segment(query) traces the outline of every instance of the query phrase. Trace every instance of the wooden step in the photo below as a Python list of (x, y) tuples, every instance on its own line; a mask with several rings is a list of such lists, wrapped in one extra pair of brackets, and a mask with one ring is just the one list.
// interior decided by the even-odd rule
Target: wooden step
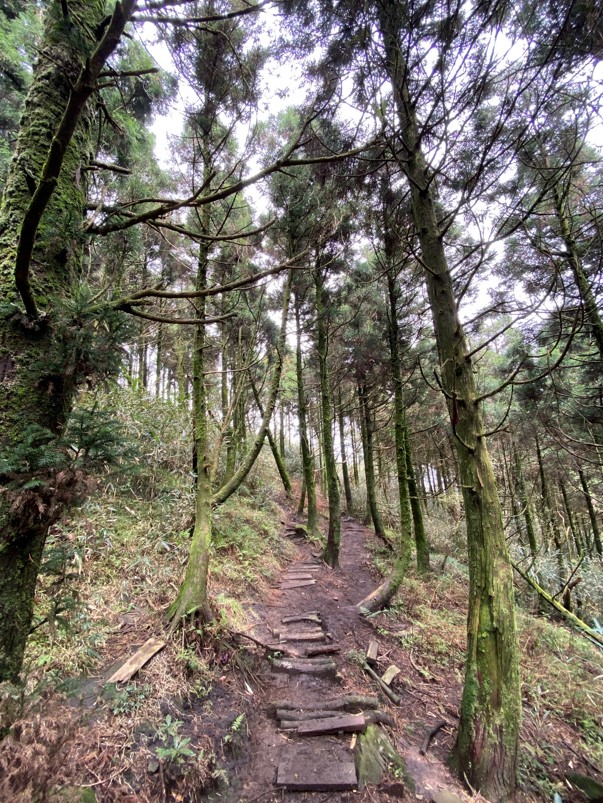
[(320, 641), (325, 639), (325, 633), (321, 630), (315, 630), (313, 631), (294, 631), (285, 633), (281, 632), (279, 640), (281, 642), (296, 641)]
[(315, 736), (333, 734), (341, 732), (363, 732), (366, 728), (366, 722), (363, 714), (349, 714), (329, 718), (309, 720), (300, 722), (297, 729), (298, 736)]
[(280, 588), (282, 590), (289, 590), (311, 586), (316, 584), (316, 580), (312, 579), (311, 580), (293, 581), (289, 582), (285, 581), (281, 583)]
[(290, 624), (304, 622), (309, 622), (319, 624), (321, 624), (321, 618), (317, 610), (305, 613), (285, 616), (281, 618), (281, 623), (286, 624)]
[(272, 662), (272, 668), (274, 672), (284, 673), (293, 675), (298, 674), (309, 674), (317, 676), (325, 676), (334, 675), (336, 671), (336, 665), (333, 660), (326, 658), (304, 659), (274, 659)]
[(277, 770), (276, 785), (291, 791), (325, 792), (350, 791), (357, 789), (357, 777), (354, 763), (343, 747), (321, 744), (289, 745), (283, 750)]

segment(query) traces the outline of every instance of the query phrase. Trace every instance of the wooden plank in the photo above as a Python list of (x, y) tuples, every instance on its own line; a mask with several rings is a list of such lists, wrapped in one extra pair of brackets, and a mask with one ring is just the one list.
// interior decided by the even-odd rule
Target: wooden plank
[(379, 647), (379, 643), (375, 640), (370, 640), (368, 648), (366, 654), (366, 660), (369, 665), (373, 666), (376, 664), (378, 653)]
[(309, 720), (300, 723), (297, 730), (298, 736), (311, 736), (332, 734), (342, 732), (363, 732), (366, 728), (366, 722), (363, 714), (348, 714), (330, 718)]
[(326, 655), (339, 653), (341, 649), (340, 645), (333, 644), (331, 645), (326, 645), (307, 648), (305, 651), (305, 655), (308, 657), (315, 657), (321, 655)]
[(301, 745), (292, 745), (282, 752), (277, 770), (276, 785), (293, 792), (323, 792), (352, 791), (357, 789), (357, 777), (354, 762), (350, 760), (349, 753), (338, 746), (315, 745), (311, 743)]
[(312, 573), (294, 573), (288, 572), (282, 577), (285, 581), (308, 580), (314, 579)]
[(316, 580), (312, 579), (313, 580), (295, 581), (287, 582), (285, 581), (280, 584), (280, 589), (284, 590), (288, 590), (311, 586), (316, 584)]
[(381, 679), (384, 683), (390, 686), (392, 682), (401, 672), (400, 668), (395, 665), (390, 665), (386, 670), (382, 676)]
[(310, 674), (320, 676), (334, 675), (336, 671), (336, 666), (335, 662), (327, 658), (323, 659), (318, 658), (316, 659), (274, 659), (272, 662), (272, 668), (274, 672), (290, 674)]
[(319, 641), (325, 639), (325, 633), (321, 630), (315, 630), (313, 631), (296, 631), (285, 633), (281, 633), (279, 640), (280, 642), (295, 641)]
[(317, 611), (313, 611), (311, 612), (293, 615), (289, 615), (281, 618), (281, 623), (286, 624), (290, 624), (302, 622), (309, 622), (319, 624), (321, 624), (321, 618)]
[(116, 683), (128, 681), (158, 652), (166, 645), (166, 642), (155, 638), (149, 638), (135, 653), (120, 666), (106, 682), (109, 683)]

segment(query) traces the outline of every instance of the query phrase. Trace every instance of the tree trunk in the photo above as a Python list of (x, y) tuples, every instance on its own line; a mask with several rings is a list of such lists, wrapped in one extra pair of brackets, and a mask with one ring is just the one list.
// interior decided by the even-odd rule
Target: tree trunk
[(603, 548), (599, 526), (593, 504), (592, 499), (584, 472), (580, 468), (579, 472), (579, 476), (591, 524), (592, 531), (595, 548), (599, 556), (603, 556)]
[(385, 533), (378, 507), (376, 492), (376, 487), (373, 450), (373, 426), (368, 401), (368, 392), (365, 385), (359, 380), (358, 387), (358, 392), (363, 423), (363, 451), (368, 510), (376, 535), (385, 540)]
[(345, 432), (344, 413), (342, 403), (342, 394), (340, 388), (338, 396), (338, 418), (341, 454), (343, 482), (346, 502), (346, 512), (351, 515), (353, 507), (353, 500), (350, 480), (348, 466), (345, 439)]
[(534, 559), (538, 555), (538, 545), (534, 517), (531, 500), (526, 485), (521, 458), (514, 439), (512, 445), (515, 468), (515, 479), (518, 487), (526, 529), (526, 533), (531, 554)]
[(377, 11), (405, 154), (402, 165), (407, 177), (437, 343), (442, 385), (445, 393), (458, 458), (459, 476), (464, 499), (467, 529), (469, 574), (468, 642), (464, 686), (455, 755), (460, 776), (492, 801), (506, 800), (513, 795), (516, 785), (517, 757), (521, 711), (520, 679), (514, 605), (513, 576), (505, 539), (503, 520), (495, 478), (483, 431), (482, 411), (475, 383), (473, 364), (460, 320), (438, 220), (430, 169), (423, 155), (415, 105), (410, 96), (407, 65), (400, 36), (402, 22), (399, 3), (377, 1)]
[(428, 572), (430, 567), (430, 557), (429, 544), (426, 533), (422, 509), (414, 470), (411, 439), (408, 424), (405, 418), (404, 430), (406, 462), (407, 466), (407, 475), (411, 508), (413, 520), (415, 544), (416, 548), (417, 567), (420, 573), (424, 573)]
[(340, 499), (333, 440), (333, 417), (328, 362), (328, 338), (326, 317), (327, 313), (324, 290), (325, 275), (322, 267), (317, 265), (314, 272), (317, 342), (317, 349), (319, 365), (321, 409), (322, 439), (324, 454), (324, 472), (328, 498), (329, 520), (326, 545), (323, 554), (324, 561), (332, 567), (336, 567), (339, 561), (340, 541)]
[[(301, 303), (296, 293), (295, 300), (295, 308), (297, 341), (296, 350), (296, 369), (298, 404), (298, 411), (301, 457), (305, 492), (307, 499), (307, 527), (309, 534), (314, 535), (317, 531), (317, 516), (316, 495), (314, 473), (314, 463), (308, 436), (308, 421), (306, 399), (303, 378), (303, 367), (301, 345)], [(303, 496), (300, 505), (300, 512), (303, 512)]]
[[(203, 624), (212, 619), (208, 599), (208, 584), (209, 564), (212, 534), (212, 465), (208, 435), (208, 402), (205, 372), (206, 333), (204, 324), (195, 327), (193, 354), (193, 450), (196, 468), (194, 525), (185, 575), (176, 598), (168, 610), (171, 633), (176, 628), (184, 617), (193, 616)], [(201, 291), (207, 289), (210, 246), (207, 241), (201, 241), (199, 249), (196, 290)], [(206, 314), (206, 298), (202, 296), (196, 300), (196, 318), (203, 319)], [(210, 208), (206, 205), (200, 215), (202, 231), (209, 232)]]
[[(62, 2), (48, 2), (44, 32), (17, 140), (16, 149), (5, 183), (0, 210), (0, 294), (5, 308), (0, 315), (0, 451), (11, 463), (16, 452), (26, 450), (29, 464), (35, 464), (62, 431), (69, 415), (78, 379), (78, 367), (85, 357), (65, 336), (71, 321), (59, 321), (60, 307), (78, 291), (81, 268), (81, 224), (84, 218), (86, 197), (86, 167), (93, 154), (90, 116), (85, 105), (96, 79), (78, 95), (75, 90), (84, 64), (99, 71), (118, 41), (94, 60), (86, 61), (98, 44), (97, 31), (106, 14), (103, 0), (71, 0), (66, 23)], [(64, 506), (72, 501), (77, 490), (74, 475), (68, 470), (54, 472), (42, 468), (21, 476), (0, 476), (0, 681), (18, 679), (32, 616), (35, 583), (48, 528), (58, 518)], [(132, 11), (130, 2), (124, 5), (123, 26)], [(25, 488), (34, 478), (39, 482), (36, 488)], [(19, 309), (23, 301), (27, 316)], [(31, 242), (32, 253), (24, 253)]]

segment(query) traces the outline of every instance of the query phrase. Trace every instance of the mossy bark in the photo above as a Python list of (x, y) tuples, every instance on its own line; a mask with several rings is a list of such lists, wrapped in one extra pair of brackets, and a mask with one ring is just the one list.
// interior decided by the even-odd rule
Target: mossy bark
[(323, 554), (323, 558), (327, 564), (333, 567), (338, 566), (339, 560), (341, 526), (340, 515), (340, 498), (333, 439), (333, 411), (328, 362), (328, 337), (326, 316), (327, 312), (325, 294), (325, 270), (318, 264), (314, 271), (315, 299), (317, 321), (316, 322), (316, 346), (318, 355), (320, 382), (321, 420), (322, 442), (324, 454), (324, 473), (328, 499), (329, 519), (326, 543)]
[(469, 582), (468, 640), (463, 694), (455, 754), (455, 762), (460, 775), (491, 801), (501, 801), (511, 799), (516, 786), (517, 755), (521, 709), (520, 679), (514, 605), (513, 576), (505, 539), (502, 513), (495, 477), (484, 434), (481, 405), (478, 398), (470, 352), (458, 314), (452, 279), (448, 266), (433, 193), (432, 173), (422, 151), (416, 106), (409, 89), (407, 64), (402, 39), (402, 4), (376, 0), (376, 11), (385, 51), (386, 63), (393, 90), (404, 153), (402, 164), (407, 177), (436, 338), (442, 383), (454, 435), (467, 527)]
[(416, 552), (417, 568), (419, 572), (424, 573), (428, 572), (430, 567), (430, 551), (418, 489), (414, 468), (411, 435), (407, 421), (405, 417), (404, 429), (405, 451), (408, 486), (413, 523)]
[[(296, 338), (296, 371), (298, 406), (298, 423), (304, 485), (304, 490), (307, 500), (307, 524), (308, 532), (313, 536), (317, 531), (317, 512), (314, 470), (314, 462), (308, 436), (308, 420), (306, 398), (303, 373), (303, 363), (301, 343), (301, 300), (296, 292), (295, 297)], [(303, 503), (300, 502), (300, 513), (303, 512)]]
[[(96, 45), (96, 30), (104, 16), (104, 2), (75, 0), (69, 4), (69, 27), (63, 16), (62, 4), (58, 0), (48, 5), (43, 39), (20, 126), (15, 153), (5, 185), (0, 208), (0, 298), (15, 307), (5, 306), (0, 315), (0, 449), (11, 454), (26, 431), (35, 425), (60, 434), (70, 412), (76, 384), (75, 355), (54, 348), (56, 307), (70, 298), (78, 286), (81, 264), (81, 231), (86, 199), (85, 168), (92, 155), (90, 116), (86, 111), (80, 114), (46, 210), (36, 234), (28, 278), (37, 309), (48, 313), (44, 319), (30, 322), (17, 310), (20, 301), (15, 282), (15, 267), (19, 237), (32, 197), (69, 100), (71, 87), (76, 82), (85, 59)], [(0, 494), (0, 681), (18, 679), (32, 616), (36, 577), (49, 525), (58, 518), (63, 503), (69, 501), (67, 474), (59, 478), (41, 477), (42, 485), (35, 491), (13, 489)], [(5, 486), (10, 478), (0, 477), (0, 486)]]

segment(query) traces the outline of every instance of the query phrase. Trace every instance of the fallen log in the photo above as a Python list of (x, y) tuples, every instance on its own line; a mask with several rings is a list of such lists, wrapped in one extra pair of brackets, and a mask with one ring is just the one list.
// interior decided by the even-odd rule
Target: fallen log
[(580, 631), (588, 638), (599, 646), (603, 648), (603, 636), (595, 630), (591, 628), (577, 616), (569, 611), (560, 603), (544, 590), (533, 578), (523, 571), (514, 563), (512, 563), (513, 567), (518, 573), (539, 595), (543, 599), (567, 620), (571, 624)]

